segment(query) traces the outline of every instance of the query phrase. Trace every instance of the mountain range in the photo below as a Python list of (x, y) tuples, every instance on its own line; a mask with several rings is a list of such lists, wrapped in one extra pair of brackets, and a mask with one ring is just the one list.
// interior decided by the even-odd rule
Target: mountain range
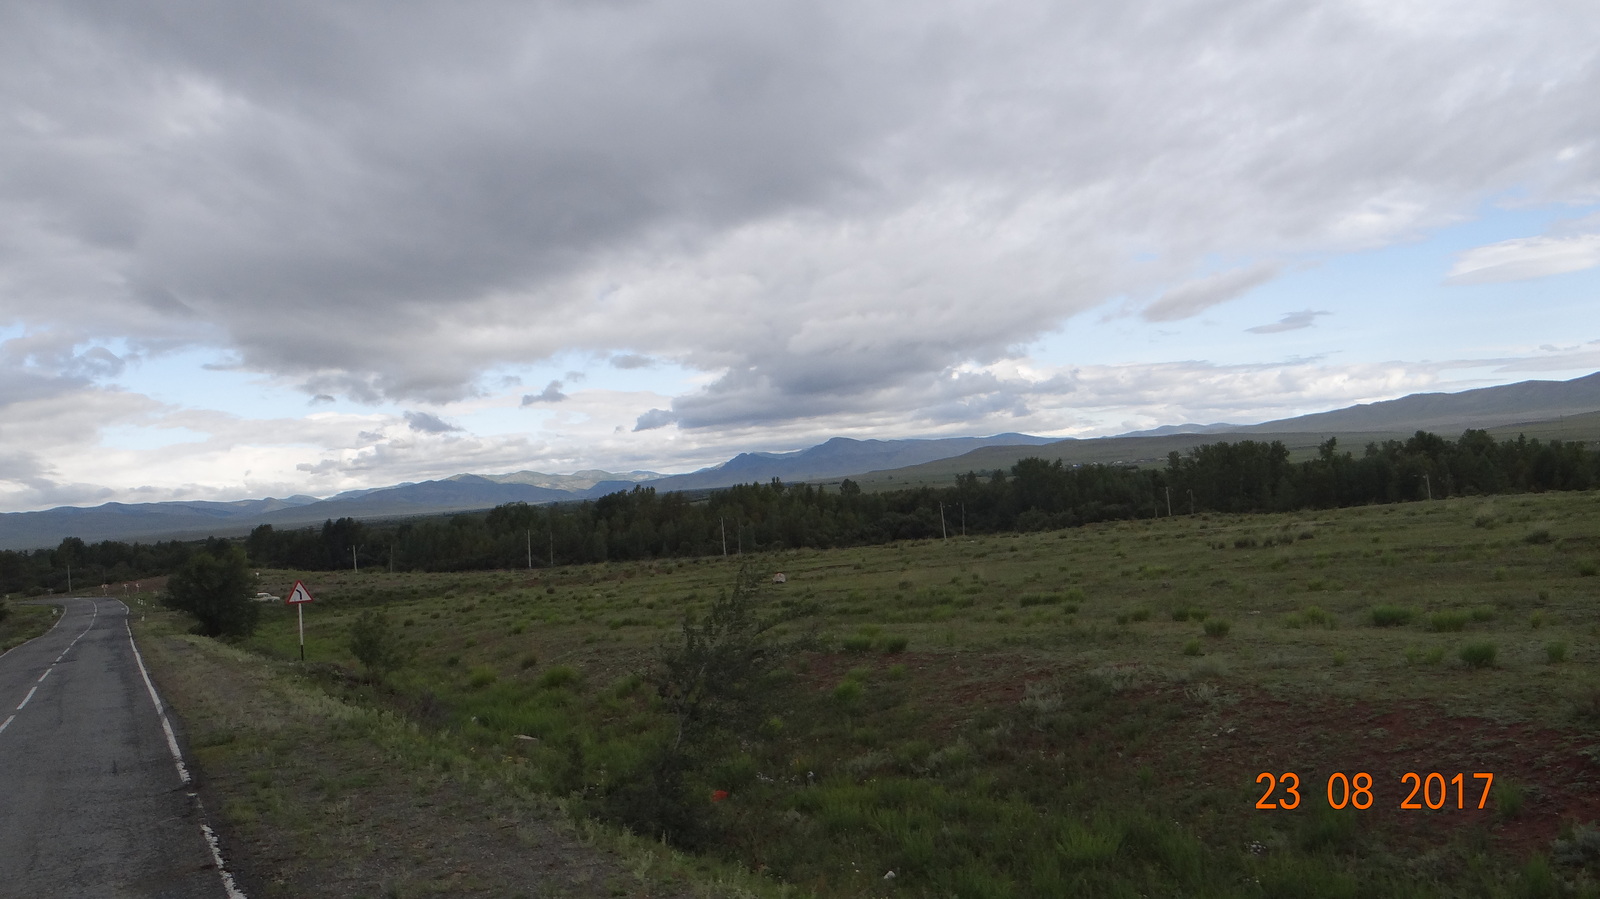
[(395, 518), (479, 510), (510, 502), (542, 503), (579, 501), (646, 484), (660, 491), (700, 491), (778, 478), (786, 482), (823, 481), (865, 476), (862, 483), (881, 485), (942, 482), (957, 472), (1007, 467), (1024, 454), (1092, 461), (1136, 461), (1162, 458), (1167, 452), (1226, 435), (1266, 439), (1282, 437), (1297, 446), (1340, 435), (1345, 443), (1407, 434), (1420, 429), (1452, 435), (1468, 427), (1493, 428), (1569, 419), (1592, 431), (1600, 419), (1600, 373), (1562, 382), (1532, 381), (1453, 393), (1428, 393), (1253, 425), (1177, 425), (1106, 438), (1067, 440), (1011, 433), (971, 438), (865, 440), (837, 437), (807, 449), (784, 453), (744, 452), (717, 466), (683, 474), (589, 470), (563, 475), (524, 471), (502, 474), (461, 474), (440, 480), (347, 492), (323, 499), (307, 496), (224, 502), (190, 501), (55, 508), (43, 511), (0, 514), (0, 549), (24, 549), (55, 545), (67, 535), (94, 541), (239, 535), (260, 524), (288, 527), (312, 525), (343, 517), (363, 519)]

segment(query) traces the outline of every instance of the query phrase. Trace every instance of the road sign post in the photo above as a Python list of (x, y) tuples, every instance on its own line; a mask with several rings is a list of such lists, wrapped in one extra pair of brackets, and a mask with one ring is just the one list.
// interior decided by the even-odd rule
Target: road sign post
[(296, 606), (299, 630), (300, 652), (301, 660), (305, 661), (303, 610), (304, 604), (315, 601), (302, 582), (297, 580), (291, 592), (284, 602)]

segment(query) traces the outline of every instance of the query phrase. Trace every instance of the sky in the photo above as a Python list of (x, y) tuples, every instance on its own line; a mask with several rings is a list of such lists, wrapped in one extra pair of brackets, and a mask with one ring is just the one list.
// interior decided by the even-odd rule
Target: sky
[(1406, 395), (1584, 375), (1600, 369), (1600, 12), (1592, 1), (1400, 0), (1142, 0), (830, 3), (714, 0), (192, 3), (18, 0), (0, 5), (0, 512), (120, 502), (315, 495), (474, 472), (691, 471), (745, 451), (788, 451), (830, 439), (1029, 434), (1082, 437), (1188, 422), (1253, 423)]

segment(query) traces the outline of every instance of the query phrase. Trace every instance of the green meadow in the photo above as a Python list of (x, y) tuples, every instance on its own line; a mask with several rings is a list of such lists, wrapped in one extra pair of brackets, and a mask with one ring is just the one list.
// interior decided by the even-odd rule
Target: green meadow
[[(623, 860), (598, 895), (991, 896), (1600, 896), (1600, 599), (1600, 502), (1592, 492), (1460, 499), (1278, 515), (1197, 515), (1103, 524), (1050, 532), (906, 542), (874, 547), (459, 574), (261, 572), (261, 588), (283, 596), (298, 577), (312, 590), (302, 664), (293, 609), (271, 605), (256, 636), (236, 650), (182, 637), (172, 614), (141, 606), (155, 661), (236, 839), (282, 855), (362, 834), (374, 846), (416, 823), (362, 811), (363, 803), (459, 777), (496, 816), (553, 815)], [(686, 740), (664, 691), (661, 660), (685, 642), (683, 623), (724, 607), (742, 565), (754, 577), (760, 665), (751, 687)], [(326, 730), (275, 731), (204, 696), (181, 672), (201, 659), (242, 673), (233, 689), (300, 696), (299, 707), (331, 709)], [(384, 895), (480, 895), (457, 873), (385, 880)], [(356, 660), (350, 638), (359, 619), (387, 656), (375, 669)], [(342, 817), (310, 815), (294, 797), (307, 790), (348, 810)], [(330, 773), (375, 748), (385, 764), (344, 780)], [(481, 865), (516, 865), (514, 844)], [(271, 893), (273, 863), (256, 872)]]

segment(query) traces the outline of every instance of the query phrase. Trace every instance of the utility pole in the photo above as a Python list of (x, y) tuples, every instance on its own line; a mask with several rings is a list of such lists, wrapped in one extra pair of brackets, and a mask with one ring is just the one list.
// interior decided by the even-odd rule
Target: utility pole
[(389, 557), (389, 573), (393, 574), (394, 568), (394, 544), (391, 542)]
[(964, 506), (964, 501), (960, 504), (961, 514), (961, 535), (963, 539), (966, 537)]
[(71, 569), (70, 562), (66, 562), (67, 580), (67, 593), (69, 596), (72, 592)]
[(527, 568), (531, 571), (533, 567), (532, 565), (531, 546), (531, 527), (527, 529)]
[(554, 505), (553, 504), (548, 508), (549, 516), (550, 533), (549, 552), (549, 559), (550, 567), (554, 568), (553, 553), (553, 538), (554, 534), (553, 513)]
[(1428, 473), (1423, 473), (1422, 477), (1425, 483), (1425, 487), (1427, 499), (1431, 502), (1431, 484)]
[(1165, 489), (1167, 509), (1168, 511), (1168, 517), (1172, 517), (1172, 512), (1170, 490), (1170, 486), (1166, 486)]
[(351, 548), (352, 558), (352, 567), (354, 571), (358, 571), (357, 552), (358, 546), (353, 544)]
[(719, 516), (719, 523), (721, 531), (722, 556), (727, 557), (725, 519)]
[(941, 523), (941, 531), (943, 540), (948, 541), (948, 536), (946, 528), (942, 502), (939, 503), (939, 508)]
[(1188, 493), (1190, 510), (1191, 517), (1195, 511), (1195, 506), (1194, 495), (1192, 489), (1188, 489)]

